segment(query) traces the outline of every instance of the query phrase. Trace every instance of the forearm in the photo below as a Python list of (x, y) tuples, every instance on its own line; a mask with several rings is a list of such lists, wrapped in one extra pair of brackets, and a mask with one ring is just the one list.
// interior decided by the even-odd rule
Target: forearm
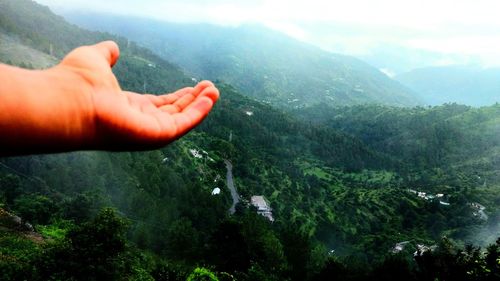
[(86, 93), (86, 89), (79, 80), (78, 76), (62, 71), (58, 71), (57, 67), (49, 70), (36, 71), (22, 69), (0, 64), (0, 155), (15, 155), (33, 153), (45, 153), (59, 151), (66, 151), (85, 148), (89, 146), (92, 138), (92, 129), (93, 120), (91, 95)]

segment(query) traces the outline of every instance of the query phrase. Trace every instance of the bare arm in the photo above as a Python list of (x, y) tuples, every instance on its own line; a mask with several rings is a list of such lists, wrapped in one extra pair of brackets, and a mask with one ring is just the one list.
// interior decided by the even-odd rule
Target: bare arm
[(109, 41), (90, 46), (80, 47), (71, 52), (60, 64), (50, 69), (38, 71), (22, 69), (0, 64), (0, 155), (15, 155), (33, 153), (42, 153), (89, 149), (122, 150), (145, 150), (163, 146), (179, 138), (200, 123), (208, 114), (219, 95), (218, 91), (211, 82), (203, 81), (195, 87), (181, 89), (174, 93), (160, 96), (146, 95), (122, 91), (111, 69), (119, 57), (119, 49), (115, 43)]

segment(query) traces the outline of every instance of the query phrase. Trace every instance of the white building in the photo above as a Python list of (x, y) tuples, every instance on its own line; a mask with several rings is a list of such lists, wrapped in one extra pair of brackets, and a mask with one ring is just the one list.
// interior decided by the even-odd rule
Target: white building
[(252, 196), (251, 199), (251, 204), (257, 208), (257, 213), (267, 218), (273, 223), (274, 219), (272, 213), (272, 208), (271, 208), (269, 203), (265, 198), (264, 196)]

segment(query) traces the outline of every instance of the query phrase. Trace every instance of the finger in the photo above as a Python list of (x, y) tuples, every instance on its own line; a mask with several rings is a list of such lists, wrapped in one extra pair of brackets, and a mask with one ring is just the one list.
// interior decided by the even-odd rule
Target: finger
[(185, 108), (192, 102), (195, 100), (196, 96), (192, 94), (186, 94), (174, 102), (175, 103), (171, 104), (179, 109), (179, 112), (183, 110)]
[(194, 87), (184, 87), (186, 88), (182, 88), (178, 90), (173, 93), (172, 94), (181, 96), (187, 93), (192, 93), (194, 91)]
[(220, 95), (219, 91), (216, 87), (212, 85), (212, 86), (205, 88), (199, 96), (205, 96), (211, 99), (213, 102), (214, 103), (217, 101)]
[[(201, 97), (208, 98), (213, 101), (211, 102), (214, 104), (216, 103), (219, 97), (219, 92), (217, 88), (214, 87), (216, 86), (211, 86), (209, 87), (204, 89), (198, 97), (196, 97), (196, 99), (203, 98)], [(183, 110), (185, 110), (187, 109), (194, 104), (194, 102), (185, 106)]]
[[(210, 82), (210, 85), (207, 84), (208, 87), (203, 89), (200, 94), (196, 98), (196, 94), (186, 94), (171, 104), (160, 107), (160, 110), (172, 114), (180, 112), (192, 104), (195, 99), (203, 96), (210, 98), (214, 104), (219, 96), (219, 92)], [(204, 86), (197, 89), (195, 87), (195, 92)]]
[(120, 51), (118, 45), (113, 41), (106, 41), (98, 43), (90, 47), (97, 49), (98, 53), (104, 57), (111, 67), (114, 66), (118, 59), (120, 55)]
[(199, 124), (208, 114), (213, 106), (214, 103), (212, 99), (203, 96), (196, 99), (195, 102), (183, 111), (172, 115), (176, 124), (177, 130), (176, 138), (180, 137), (185, 134)]
[(195, 99), (195, 96), (191, 94), (185, 94), (184, 96), (180, 97), (176, 100), (173, 103), (162, 106), (158, 108), (163, 111), (171, 114), (180, 112)]
[(194, 95), (197, 96), (202, 93), (205, 88), (211, 87), (215, 87), (213, 83), (211, 81), (206, 80), (199, 82), (194, 88)]
[(165, 105), (158, 108), (165, 112), (173, 114), (173, 113), (177, 113), (181, 111), (190, 103), (195, 99), (193, 92), (197, 90), (193, 88), (186, 88), (178, 91), (172, 94), (164, 96)]
[(176, 91), (176, 92), (169, 94), (157, 96), (158, 97), (161, 99), (160, 102), (155, 106), (161, 106), (171, 104), (183, 96), (187, 94), (191, 94), (194, 90), (194, 88), (192, 87), (188, 87), (181, 89)]
[(160, 107), (159, 109), (164, 112), (171, 114), (179, 113), (181, 111), (179, 107), (173, 104), (168, 104), (170, 105), (165, 105)]
[[(211, 87), (215, 88), (212, 82), (204, 80), (197, 84), (196, 87), (189, 87), (183, 88), (173, 93), (159, 96), (148, 95), (148, 97), (156, 106), (161, 107), (167, 105), (173, 104), (182, 97), (188, 94), (192, 94), (196, 96), (200, 95), (206, 88)], [(178, 112), (186, 106), (181, 103), (181, 107), (179, 110), (175, 110), (176, 107), (167, 106), (161, 110), (168, 109), (165, 111), (173, 113)], [(218, 90), (217, 95), (218, 97)]]
[(143, 94), (143, 96), (147, 98), (152, 104), (158, 107), (159, 106), (163, 103), (163, 98), (162, 98), (159, 96), (154, 95), (150, 94)]

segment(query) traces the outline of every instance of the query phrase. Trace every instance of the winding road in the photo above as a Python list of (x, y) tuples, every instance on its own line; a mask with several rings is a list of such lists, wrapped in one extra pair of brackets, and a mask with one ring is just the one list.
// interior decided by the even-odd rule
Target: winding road
[(235, 212), (235, 207), (236, 205), (239, 201), (239, 195), (234, 185), (232, 170), (233, 166), (232, 165), (228, 160), (224, 160), (225, 166), (226, 164), (227, 173), (226, 177), (227, 181), (227, 185), (230, 189), (231, 195), (233, 201), (232, 205), (229, 210), (230, 214), (234, 214)]

